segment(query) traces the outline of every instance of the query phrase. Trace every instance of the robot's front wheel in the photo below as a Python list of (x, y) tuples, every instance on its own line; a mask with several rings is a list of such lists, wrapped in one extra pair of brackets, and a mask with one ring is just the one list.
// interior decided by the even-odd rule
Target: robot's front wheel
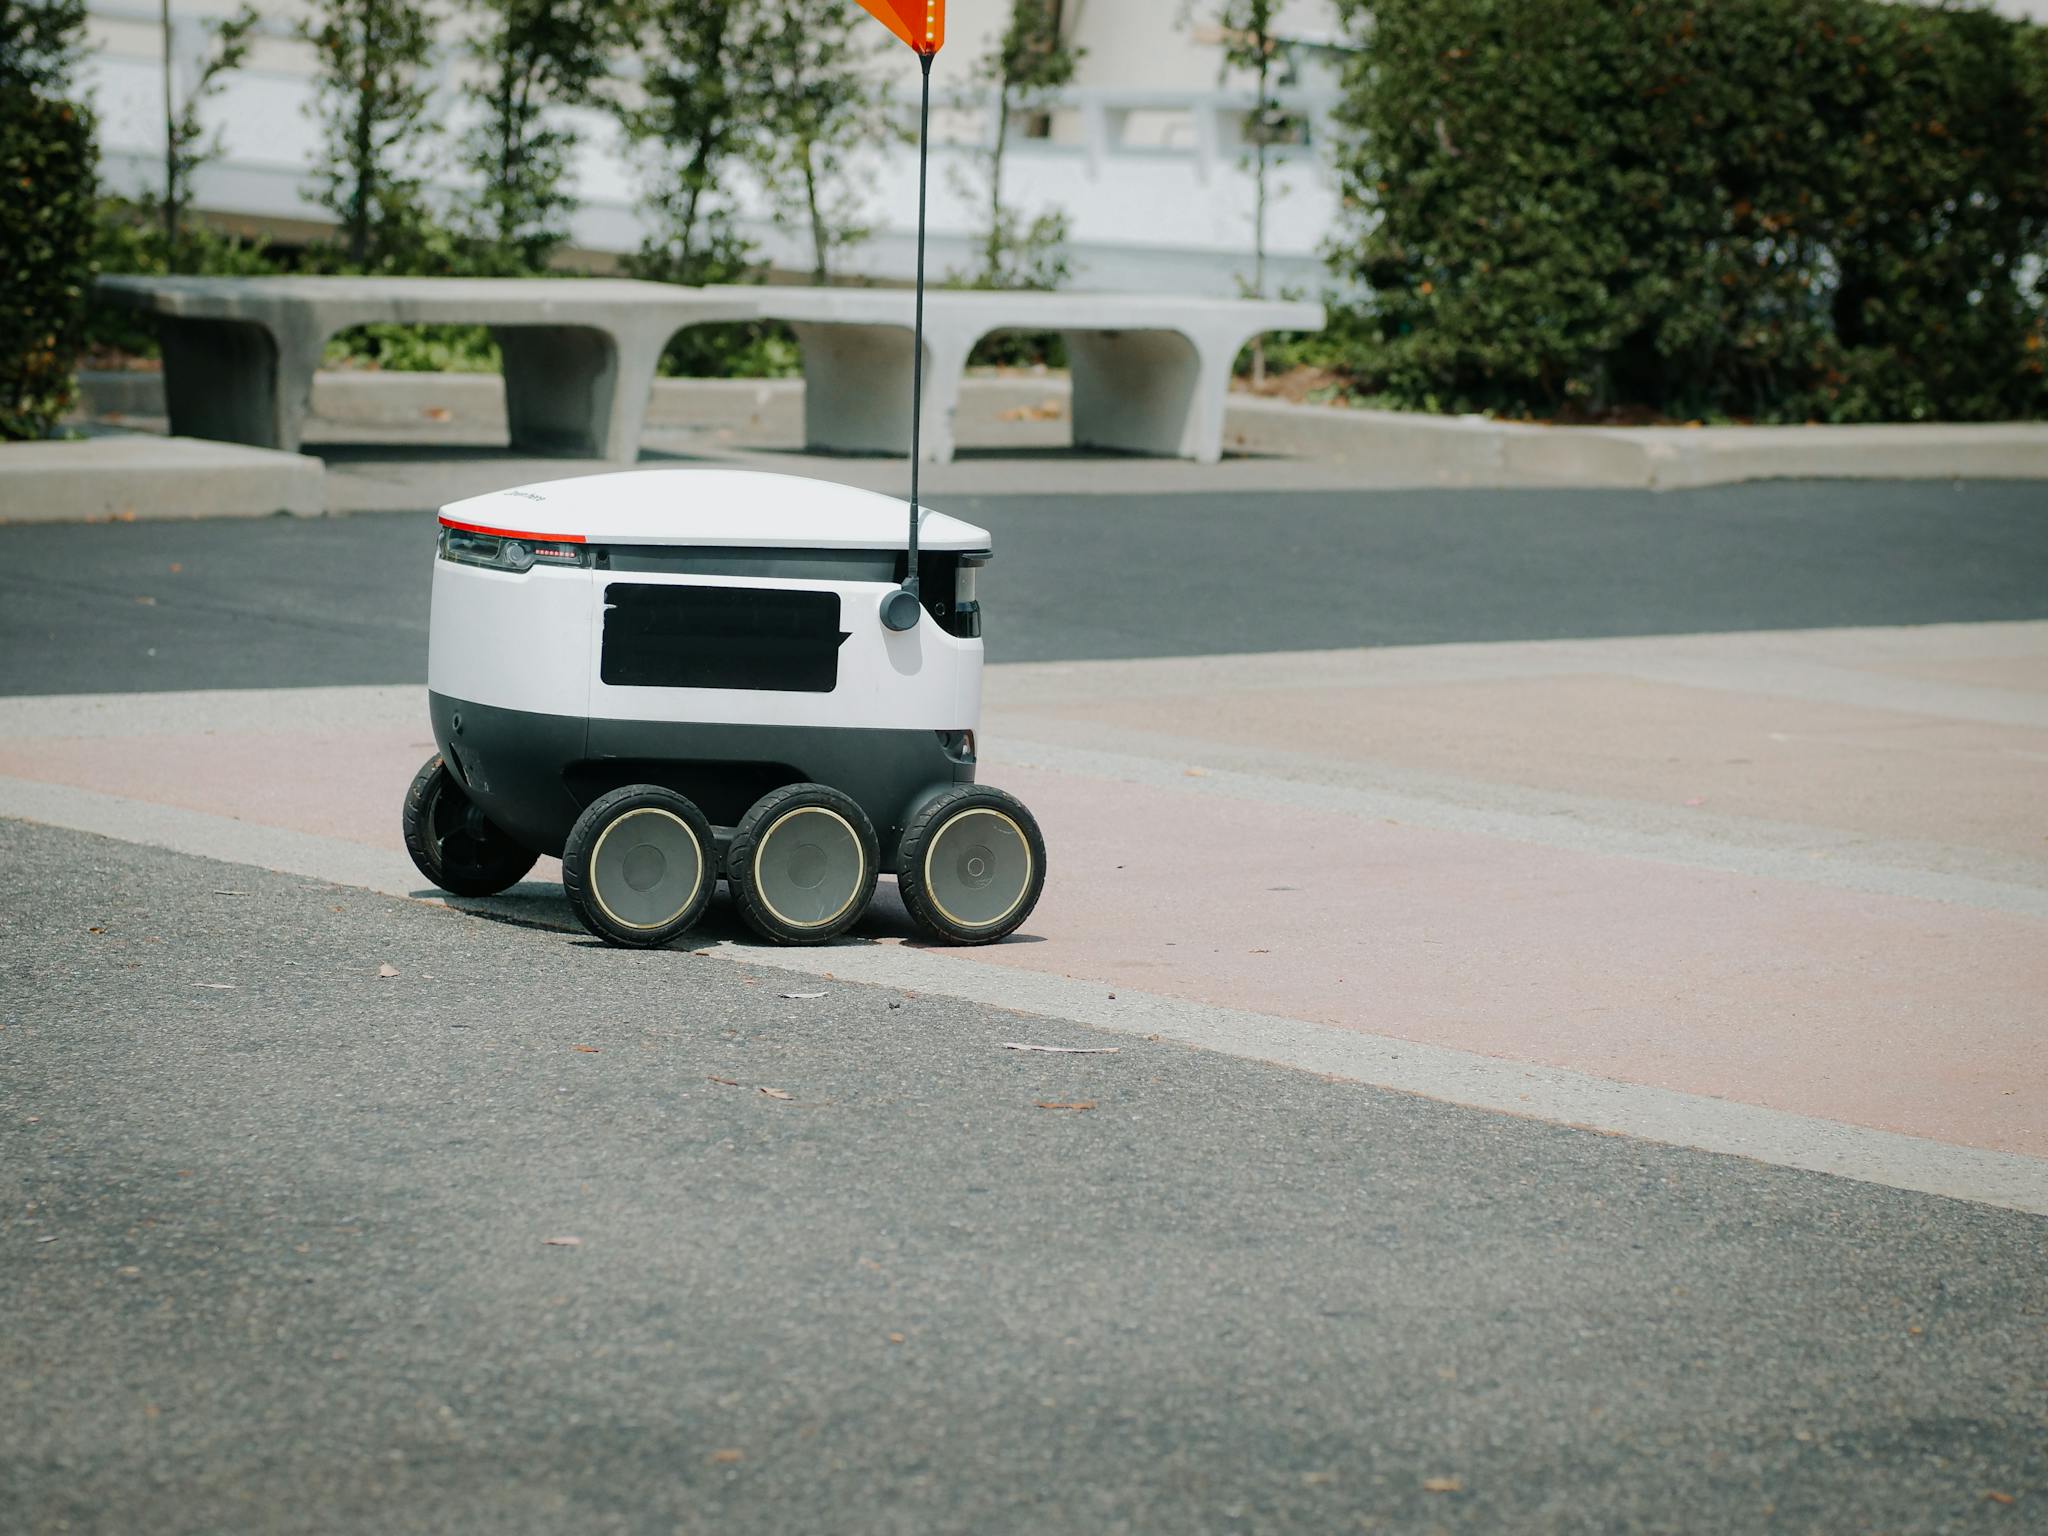
[(422, 874), (437, 887), (459, 896), (480, 897), (498, 894), (521, 880), (534, 866), (538, 854), (519, 845), (483, 815), (457, 782), (438, 753), (423, 766), (408, 789), (401, 816), (405, 848)]
[(815, 783), (799, 783), (773, 791), (756, 803), (739, 823), (727, 853), (727, 877), (738, 911), (751, 928), (772, 943), (796, 945), (824, 943), (847, 930), (865, 913), (874, 892), (878, 870), (878, 846), (873, 827), (857, 803), (843, 793)]
[(988, 944), (1010, 935), (1029, 917), (1043, 889), (1046, 861), (1043, 837), (1031, 812), (1013, 796), (988, 786), (960, 785), (935, 797), (913, 816), (901, 842), (897, 881), (906, 910), (920, 929), (941, 942), (960, 945)]
[(704, 815), (687, 798), (653, 785), (633, 785), (608, 793), (588, 806), (568, 833), (562, 859), (564, 889), (579, 919), (594, 936), (614, 946), (648, 948), (664, 945), (697, 923), (709, 902), (716, 882), (714, 833)]

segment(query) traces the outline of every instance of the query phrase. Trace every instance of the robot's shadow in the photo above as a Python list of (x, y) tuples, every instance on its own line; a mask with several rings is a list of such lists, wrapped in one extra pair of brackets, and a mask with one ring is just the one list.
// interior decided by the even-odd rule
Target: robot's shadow
[[(585, 932), (560, 885), (542, 881), (524, 881), (494, 898), (465, 898), (426, 888), (414, 893), (422, 899), (438, 899), (456, 911), (488, 921), (563, 933), (582, 946), (601, 947), (601, 942)], [(878, 880), (872, 902), (858, 924), (833, 943), (899, 942), (906, 947), (950, 951), (957, 947), (930, 942), (911, 920), (892, 879)], [(721, 889), (699, 922), (668, 947), (683, 950), (730, 943), (774, 955), (778, 946), (766, 944), (743, 922), (729, 892)], [(998, 942), (1005, 945), (1044, 943), (1040, 936), (1018, 931)]]

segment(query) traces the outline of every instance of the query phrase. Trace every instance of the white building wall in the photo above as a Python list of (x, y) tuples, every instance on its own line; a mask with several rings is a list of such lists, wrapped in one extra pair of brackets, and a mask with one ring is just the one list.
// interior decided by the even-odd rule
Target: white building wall
[[(1220, 53), (1181, 24), (1183, 0), (1069, 0), (1069, 25), (1086, 54), (1049, 140), (1011, 137), (1005, 201), (1030, 211), (1058, 205), (1069, 213), (1076, 286), (1229, 292), (1249, 262), (1251, 188), (1235, 144), (1239, 107), (1220, 79)], [(312, 176), (321, 134), (306, 112), (313, 99), (311, 52), (291, 36), (292, 24), (309, 9), (297, 0), (263, 0), (264, 34), (206, 115), (222, 132), (225, 153), (197, 179), (198, 204), (205, 211), (271, 220), (324, 222)], [(137, 190), (159, 178), (162, 137), (161, 29), (151, 0), (95, 0), (91, 7), (88, 82), (100, 106), (107, 177), (118, 189)], [(614, 125), (601, 113), (572, 114), (586, 137), (577, 170), (576, 246), (607, 253), (632, 250), (641, 241), (640, 180)], [(1275, 283), (1313, 288), (1322, 280), (1317, 250), (1335, 210), (1333, 185), (1312, 154), (1281, 155), (1268, 231)], [(966, 181), (990, 114), (983, 107), (939, 116), (932, 179), (932, 257), (937, 270), (966, 266), (980, 202)], [(852, 271), (889, 280), (910, 275), (915, 201), (915, 154), (898, 148), (864, 166), (869, 217), (879, 236), (848, 260)], [(938, 93), (973, 92), (972, 69), (1007, 15), (1007, 0), (952, 0), (948, 44), (933, 75)], [(739, 172), (732, 187), (746, 232), (783, 265), (806, 267), (802, 240), (773, 228), (759, 189)], [(173, 0), (174, 56), (191, 57), (205, 43), (204, 25), (236, 9), (238, 0)], [(905, 111), (915, 106), (916, 65), (877, 25), (878, 67), (896, 70)], [(460, 125), (453, 50), (437, 64), (437, 118)], [(1297, 0), (1288, 10), (1326, 37), (1335, 19), (1330, 0)], [(462, 177), (446, 164), (432, 168), (434, 184), (452, 193)]]
[[(1062, 95), (1050, 139), (1011, 138), (1004, 199), (1028, 213), (1055, 206), (1067, 211), (1076, 287), (1230, 293), (1250, 270), (1253, 189), (1239, 135), (1250, 84), (1224, 75), (1207, 1), (1127, 0), (1065, 0), (1068, 31), (1084, 52), (1073, 88)], [(206, 116), (221, 131), (226, 152), (197, 179), (200, 208), (259, 220), (326, 222), (314, 198), (320, 132), (311, 118), (313, 60), (290, 32), (307, 7), (301, 0), (260, 0), (264, 33)], [(88, 81), (100, 108), (107, 179), (119, 189), (138, 190), (159, 178), (162, 147), (162, 32), (153, 0), (92, 0)], [(938, 98), (968, 97), (935, 121), (931, 222), (934, 269), (965, 268), (981, 208), (972, 180), (975, 142), (991, 128), (992, 115), (974, 100), (973, 68), (1007, 17), (1009, 0), (950, 0), (947, 45), (933, 74)], [(1338, 214), (1335, 180), (1314, 145), (1276, 154), (1268, 215), (1269, 291), (1318, 291), (1328, 279), (1318, 253)], [(609, 117), (573, 114), (586, 139), (577, 164), (574, 245), (600, 254), (630, 251), (641, 242), (640, 179)], [(911, 150), (878, 152), (862, 170), (868, 217), (878, 236), (847, 259), (850, 271), (883, 279), (906, 279), (912, 267), (916, 161)], [(1336, 0), (1286, 0), (1280, 30), (1296, 41), (1286, 96), (1319, 136), (1335, 95), (1339, 24)], [(807, 269), (805, 242), (772, 226), (761, 191), (741, 172), (731, 186), (743, 227), (779, 265)], [(182, 94), (209, 22), (238, 9), (238, 0), (173, 0), (173, 50)], [(436, 118), (459, 129), (458, 54), (449, 46), (435, 66)], [(905, 111), (915, 108), (916, 65), (877, 25), (877, 68), (895, 71)], [(2048, 0), (2003, 0), (2000, 10), (2048, 22)], [(444, 163), (427, 169), (444, 195), (461, 187), (443, 144)]]

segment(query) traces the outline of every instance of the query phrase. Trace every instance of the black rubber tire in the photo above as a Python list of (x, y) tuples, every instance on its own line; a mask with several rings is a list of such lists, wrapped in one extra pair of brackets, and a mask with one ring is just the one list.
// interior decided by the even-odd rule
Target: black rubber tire
[[(969, 946), (994, 943), (1010, 935), (1029, 918), (1042, 893), (1046, 869), (1045, 843), (1036, 820), (1020, 800), (1002, 790), (983, 785), (959, 785), (929, 800), (911, 819), (902, 840), (898, 860), (898, 884), (903, 903), (914, 923), (928, 936), (946, 944)], [(977, 811), (992, 812), (1009, 820), (1021, 835), (1030, 857), (1029, 871), (1017, 901), (997, 919), (978, 925), (965, 924), (947, 913), (931, 891), (927, 876), (927, 855), (949, 822), (964, 814)]]
[[(837, 790), (815, 783), (796, 783), (771, 792), (756, 803), (741, 820), (727, 852), (727, 881), (740, 917), (761, 937), (778, 945), (814, 945), (829, 942), (857, 923), (871, 904), (879, 869), (878, 839), (868, 818), (854, 799)], [(758, 858), (763, 843), (787, 816), (810, 807), (830, 812), (850, 827), (858, 843), (861, 865), (852, 894), (845, 906), (824, 922), (797, 924), (778, 913), (761, 888)]]
[[(685, 797), (661, 787), (646, 784), (625, 786), (591, 802), (568, 833), (562, 858), (563, 886), (574, 912), (589, 932), (609, 945), (627, 948), (657, 948), (670, 942), (700, 921), (716, 887), (716, 845), (711, 826), (701, 811)], [(608, 830), (635, 812), (661, 811), (681, 823), (695, 843), (698, 873), (694, 890), (672, 916), (644, 927), (611, 911), (600, 896), (592, 871)]]
[(537, 861), (538, 853), (520, 845), (477, 811), (438, 753), (421, 768), (406, 793), (401, 819), (405, 845), (418, 870), (434, 885), (456, 896), (474, 897), (495, 896), (525, 878)]

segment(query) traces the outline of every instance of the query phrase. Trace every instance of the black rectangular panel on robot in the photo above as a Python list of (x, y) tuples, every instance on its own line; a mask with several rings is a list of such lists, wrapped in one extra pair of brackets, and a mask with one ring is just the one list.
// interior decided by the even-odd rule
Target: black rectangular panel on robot
[(840, 630), (840, 597), (835, 592), (621, 582), (608, 585), (600, 674), (606, 685), (828, 693), (837, 687), (838, 650), (846, 637)]

